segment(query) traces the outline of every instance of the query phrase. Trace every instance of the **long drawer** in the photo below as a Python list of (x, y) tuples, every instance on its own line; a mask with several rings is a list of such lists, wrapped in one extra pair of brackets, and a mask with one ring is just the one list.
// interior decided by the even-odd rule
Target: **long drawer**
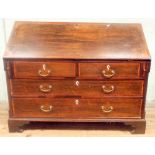
[(143, 91), (144, 81), (142, 80), (136, 80), (108, 81), (86, 81), (66, 80), (23, 80), (13, 79), (15, 80), (11, 80), (11, 95), (15, 97), (42, 97), (46, 96), (53, 97), (64, 97), (75, 96), (87, 98), (100, 98), (104, 97), (115, 96), (142, 97), (143, 95)]
[(12, 100), (13, 112), (13, 117), (30, 117), (34, 118), (38, 117), (49, 118), (75, 118), (79, 119), (90, 118), (141, 118), (141, 112), (142, 100), (140, 99), (124, 99), (120, 98), (116, 100), (116, 99), (111, 98), (101, 99), (63, 99), (39, 98), (35, 99), (31, 98), (13, 98)]

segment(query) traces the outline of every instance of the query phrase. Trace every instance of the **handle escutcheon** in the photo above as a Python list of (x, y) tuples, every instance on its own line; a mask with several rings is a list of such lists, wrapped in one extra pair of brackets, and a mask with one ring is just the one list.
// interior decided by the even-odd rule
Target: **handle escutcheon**
[(77, 98), (75, 101), (75, 105), (79, 105), (79, 100)]
[(104, 113), (108, 113), (112, 112), (114, 108), (112, 107), (114, 106), (104, 107), (106, 106), (101, 106), (101, 108)]
[(42, 67), (43, 68), (38, 71), (39, 76), (44, 77), (50, 76), (49, 75), (51, 71), (52, 70), (47, 69), (46, 64), (43, 64)]
[(105, 70), (102, 71), (103, 76), (107, 78), (110, 78), (114, 76), (115, 75), (115, 71), (111, 69), (111, 66), (109, 65), (107, 65)]
[(47, 113), (52, 111), (53, 107), (52, 105), (51, 107), (51, 105), (47, 107), (47, 106), (42, 105), (41, 104), (40, 109), (42, 112), (46, 112)]
[(102, 88), (103, 92), (106, 93), (112, 93), (114, 91), (115, 87), (113, 85), (109, 86), (107, 86), (103, 85)]
[(51, 92), (52, 88), (52, 85), (49, 85), (46, 87), (42, 85), (39, 86), (40, 91), (46, 93)]

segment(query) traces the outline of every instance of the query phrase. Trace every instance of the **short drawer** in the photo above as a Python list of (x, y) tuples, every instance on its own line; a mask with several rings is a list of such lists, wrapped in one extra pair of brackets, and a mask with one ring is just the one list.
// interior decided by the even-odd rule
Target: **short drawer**
[(143, 91), (144, 81), (142, 80), (133, 80), (111, 81), (90, 81), (62, 80), (33, 80), (13, 79), (15, 80), (11, 80), (11, 95), (15, 97), (47, 97), (45, 96), (52, 97), (66, 97), (73, 96), (85, 98), (101, 98), (107, 96), (125, 96), (134, 97), (132, 96), (138, 97), (142, 97), (143, 95)]
[(112, 98), (104, 99), (61, 99), (39, 98), (35, 99), (31, 98), (15, 98), (12, 100), (13, 110), (13, 117), (30, 117), (34, 118), (38, 117), (49, 118), (66, 118), (70, 119), (74, 118), (79, 119), (96, 118), (100, 119), (105, 118), (141, 118), (141, 112), (142, 100), (140, 99), (120, 99), (122, 98), (116, 99), (118, 100)]
[(79, 76), (82, 78), (92, 78), (109, 79), (130, 79), (139, 78), (140, 76), (140, 63), (131, 63), (125, 62), (119, 63), (111, 62), (101, 63), (87, 62), (89, 63), (82, 62), (84, 63), (79, 63)]
[(14, 61), (13, 64), (13, 69), (14, 77), (17, 78), (36, 78), (40, 77), (41, 78), (64, 77), (75, 77), (75, 64), (72, 62), (62, 62), (42, 61)]

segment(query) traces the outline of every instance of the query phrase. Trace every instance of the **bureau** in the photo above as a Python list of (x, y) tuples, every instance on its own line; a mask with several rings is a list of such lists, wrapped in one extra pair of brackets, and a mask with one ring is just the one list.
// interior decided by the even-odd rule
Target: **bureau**
[(16, 22), (14, 26), (4, 54), (4, 67), (6, 74), (9, 102), (9, 113), (8, 126), (10, 132), (19, 131), (24, 124), (31, 122), (107, 122), (121, 122), (132, 127), (132, 133), (144, 133), (146, 125), (145, 114), (145, 104), (147, 87), (148, 75), (150, 68), (150, 57), (142, 29), (141, 24), (126, 24), (82, 23), (60, 22), (28, 22)]

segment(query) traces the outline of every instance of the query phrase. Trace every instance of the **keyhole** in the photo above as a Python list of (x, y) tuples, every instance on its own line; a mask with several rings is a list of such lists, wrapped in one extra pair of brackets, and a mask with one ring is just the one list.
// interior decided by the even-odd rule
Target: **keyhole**
[(106, 27), (110, 27), (112, 25), (108, 24), (107, 23)]
[(76, 106), (77, 105), (79, 105), (79, 100), (77, 98), (75, 101)]
[(76, 86), (79, 86), (80, 82), (79, 84), (79, 81), (77, 81), (75, 82)]

